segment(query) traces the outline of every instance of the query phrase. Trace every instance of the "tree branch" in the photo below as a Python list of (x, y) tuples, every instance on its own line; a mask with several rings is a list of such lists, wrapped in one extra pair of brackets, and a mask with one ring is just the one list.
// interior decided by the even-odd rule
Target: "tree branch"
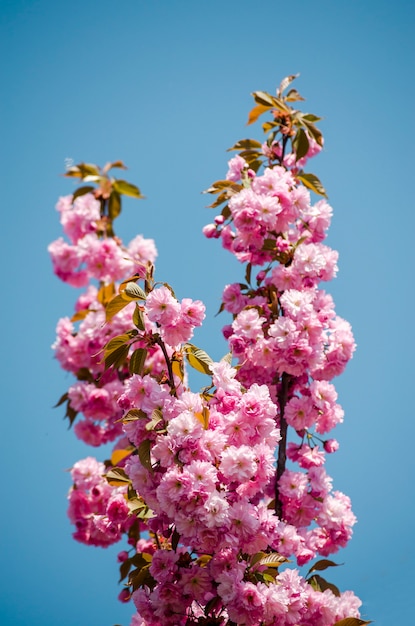
[(282, 516), (282, 503), (280, 499), (278, 482), (285, 470), (286, 464), (286, 458), (287, 436), (288, 425), (284, 415), (286, 405), (288, 397), (288, 390), (291, 376), (284, 372), (282, 376), (280, 389), (278, 393), (278, 399), (280, 410), (280, 433), (281, 439), (279, 443), (275, 482), (275, 513), (281, 520)]

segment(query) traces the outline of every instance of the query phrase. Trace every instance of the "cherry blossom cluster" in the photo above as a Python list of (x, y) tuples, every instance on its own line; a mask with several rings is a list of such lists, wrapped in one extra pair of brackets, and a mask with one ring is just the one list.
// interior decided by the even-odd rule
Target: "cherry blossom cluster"
[(125, 498), (126, 487), (111, 487), (104, 477), (105, 471), (105, 466), (94, 458), (89, 457), (75, 463), (71, 471), (73, 486), (68, 494), (69, 502), (68, 515), (70, 520), (74, 525), (76, 529), (73, 536), (79, 542), (91, 545), (105, 547), (120, 540), (133, 521), (129, 515), (130, 510)]
[[(55, 272), (61, 280), (78, 287), (88, 285), (88, 289), (77, 298), (74, 316), (60, 319), (57, 326), (57, 337), (52, 347), (62, 368), (74, 374), (79, 380), (69, 388), (65, 398), (68, 402), (69, 416), (81, 413), (83, 418), (77, 420), (74, 429), (77, 436), (87, 444), (97, 446), (113, 441), (122, 434), (122, 427), (118, 420), (123, 416), (117, 404), (118, 398), (123, 391), (123, 381), (128, 374), (128, 366), (119, 370), (105, 371), (102, 348), (111, 338), (128, 330), (131, 325), (131, 306), (121, 311), (119, 315), (106, 324), (105, 307), (100, 296), (99, 288), (134, 272), (143, 273), (146, 262), (154, 262), (157, 252), (153, 239), (144, 239), (140, 234), (125, 249), (119, 239), (103, 236), (99, 229), (101, 221), (100, 204), (93, 194), (89, 193), (72, 200), (72, 195), (61, 197), (56, 205), (64, 232), (71, 243), (59, 238), (48, 247)], [(157, 368), (157, 350), (153, 350), (152, 367)], [(100, 282), (96, 285), (92, 283), (93, 278)]]
[[(326, 455), (336, 451), (339, 443), (328, 433), (344, 420), (332, 379), (343, 371), (355, 348), (350, 325), (336, 314), (332, 297), (319, 287), (336, 275), (338, 254), (323, 243), (333, 211), (325, 199), (312, 203), (310, 189), (324, 194), (317, 178), (302, 171), (309, 159), (319, 152), (323, 143), (310, 115), (291, 110), (281, 92), (276, 98), (259, 91), (252, 119), (272, 108), (274, 134), (264, 145), (243, 139), (241, 153), (230, 160), (226, 178), (214, 184), (208, 192), (220, 194), (213, 206), (226, 202), (224, 210), (203, 231), (208, 238), (220, 238), (224, 247), (246, 265), (245, 282), (225, 286), (221, 308), (233, 316), (223, 331), (231, 353), (218, 363), (189, 341), (206, 316), (201, 300), (177, 299), (169, 284), (154, 282), (152, 263), (156, 255), (153, 241), (138, 237), (126, 247), (103, 223), (102, 205), (92, 193), (64, 198), (57, 205), (69, 244), (60, 239), (49, 247), (56, 275), (73, 286), (90, 286), (77, 300), (74, 317), (59, 321), (54, 351), (62, 367), (78, 378), (65, 395), (70, 419), (82, 414), (75, 424), (76, 435), (94, 447), (115, 440), (112, 458), (103, 464), (90, 457), (73, 465), (68, 514), (76, 529), (73, 537), (86, 544), (105, 546), (125, 538), (129, 547), (119, 554), (121, 578), (126, 584), (119, 598), (137, 606), (130, 626), (189, 626), (198, 624), (232, 626), (332, 626), (349, 617), (351, 626), (364, 623), (358, 620), (360, 601), (351, 591), (341, 592), (317, 573), (334, 564), (326, 558), (315, 563), (305, 575), (298, 569), (317, 557), (327, 557), (348, 543), (356, 520), (348, 497), (335, 489), (324, 467)], [(208, 385), (196, 393), (189, 388), (187, 369), (189, 365), (208, 375)]]
[(49, 245), (48, 249), (52, 259), (54, 271), (59, 278), (73, 286), (80, 287), (86, 286), (91, 278), (108, 283), (119, 280), (125, 276), (138, 271), (147, 260), (154, 262), (157, 255), (156, 247), (152, 239), (144, 239), (142, 235), (138, 235), (124, 248), (116, 237), (101, 237), (102, 227), (100, 209), (100, 203), (91, 192), (76, 198), (72, 203), (72, 195), (61, 197), (56, 205), (61, 217), (61, 223), (69, 242), (60, 237)]
[(279, 412), (297, 440), (283, 443), (289, 459), (305, 471), (292, 471), (283, 467), (278, 478), (277, 492), (283, 519), (296, 528), (305, 543), (302, 553), (296, 555), (299, 565), (318, 553), (326, 556), (347, 544), (356, 520), (352, 512), (349, 498), (340, 492), (331, 492), (332, 482), (324, 470), (325, 452), (334, 452), (339, 447), (335, 439), (320, 439), (343, 420), (343, 409), (336, 403), (337, 394), (330, 380), (341, 373), (352, 356), (355, 346), (350, 324), (336, 315), (332, 297), (318, 287), (319, 282), (330, 280), (336, 273), (337, 253), (321, 243), (329, 226), (332, 209), (324, 199), (312, 205), (309, 191), (295, 179), (299, 164), (293, 159), (288, 160), (295, 165), (291, 171), (280, 165), (268, 166), (262, 175), (253, 172), (241, 156), (237, 156), (230, 161), (227, 179), (241, 185), (233, 188), (229, 203), (230, 214), (226, 224), (221, 214), (205, 231), (208, 237), (220, 236), (224, 245), (241, 261), (262, 267), (257, 273), (255, 286), (238, 283), (226, 286), (223, 295), (223, 308), (233, 314), (233, 323), (223, 329), (233, 354), (239, 361), (238, 379), (247, 387), (255, 381), (268, 385), (271, 396), (278, 404)]
[[(358, 615), (359, 600), (350, 592), (337, 597), (331, 591), (317, 592), (293, 569), (278, 575), (277, 569), (271, 582), (266, 579), (267, 551), (277, 554), (278, 564), (286, 560), (280, 557), (295, 554), (299, 562), (306, 562), (317, 553), (316, 543), (311, 550), (306, 539), (293, 524), (280, 520), (269, 506), (273, 494), (275, 469), (274, 454), (280, 435), (274, 423), (279, 408), (271, 400), (267, 386), (254, 384), (246, 391), (236, 379), (237, 371), (224, 361), (211, 365), (215, 394), (207, 403), (199, 394), (184, 391), (176, 397), (157, 392), (154, 384), (134, 376), (134, 386), (138, 391), (136, 399), (129, 391), (129, 401), (149, 415), (162, 406), (163, 418), (154, 430), (146, 431), (147, 418), (127, 423), (125, 427), (129, 440), (138, 446), (147, 437), (151, 442), (151, 466), (146, 468), (135, 454), (127, 460), (125, 468), (132, 484), (152, 509), (154, 517), (147, 522), (151, 533), (162, 538), (162, 545), (149, 551), (152, 556), (146, 585), (135, 591), (132, 596), (141, 617), (131, 623), (146, 625), (199, 623), (210, 604), (209, 615), (219, 624), (231, 622), (239, 624), (330, 624), (349, 615)], [(312, 499), (319, 498), (330, 488), (330, 480), (316, 471)], [(320, 514), (332, 517), (333, 528), (337, 526), (342, 512), (334, 502), (328, 501)], [(145, 383), (153, 389), (152, 402), (138, 396)], [(175, 550), (170, 549), (172, 528), (180, 537), (180, 546)], [(293, 495), (287, 474), (287, 488), (291, 499)], [(207, 425), (200, 417), (208, 409)]]

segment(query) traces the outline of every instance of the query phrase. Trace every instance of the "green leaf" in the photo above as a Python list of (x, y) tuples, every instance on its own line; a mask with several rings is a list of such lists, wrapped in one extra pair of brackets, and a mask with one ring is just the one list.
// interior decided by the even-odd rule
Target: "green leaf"
[(113, 351), (104, 359), (105, 369), (109, 369), (112, 365), (116, 370), (117, 369), (123, 366), (127, 358), (129, 350), (129, 346), (125, 345)]
[(154, 587), (155, 582), (149, 571), (150, 565), (151, 564), (147, 564), (139, 570), (135, 570), (130, 573), (129, 578), (129, 585), (133, 587), (133, 591), (137, 590), (141, 586), (146, 585), (150, 587)]
[(267, 105), (257, 104), (249, 113), (248, 118), (247, 125), (249, 125), (255, 122), (264, 112), (268, 111), (271, 107), (272, 106)]
[(118, 168), (126, 170), (127, 169), (128, 169), (123, 162), (124, 161), (119, 160), (117, 160), (119, 161), (109, 162), (104, 166), (103, 171), (105, 173), (107, 173), (110, 169), (114, 168)]
[(69, 399), (68, 399), (65, 417), (67, 417), (69, 421), (70, 425), (70, 427), (72, 426), (75, 420), (78, 413), (71, 405)]
[(93, 164), (81, 163), (71, 167), (65, 172), (65, 176), (70, 177), (78, 177), (84, 179), (89, 175), (95, 176), (96, 177), (100, 177), (100, 172), (98, 167)]
[(126, 344), (130, 338), (129, 334), (125, 333), (119, 335), (112, 338), (106, 345), (104, 349), (106, 355), (111, 353)]
[(344, 617), (346, 618), (342, 619), (338, 622), (337, 622), (332, 626), (365, 626), (365, 624), (371, 624), (372, 622), (370, 621), (368, 622), (362, 619), (358, 619), (357, 617)]
[(306, 155), (309, 149), (309, 140), (303, 128), (299, 128), (292, 142), (292, 144), (296, 154), (296, 161), (297, 161)]
[(138, 329), (142, 331), (145, 331), (145, 325), (143, 313), (138, 304), (137, 303), (135, 310), (133, 314), (133, 322)]
[(177, 359), (171, 359), (171, 365), (172, 371), (174, 376), (177, 376), (183, 383), (184, 377), (184, 369), (182, 361)]
[(124, 290), (125, 294), (131, 299), (146, 300), (146, 294), (142, 288), (134, 282), (128, 282)]
[(277, 124), (279, 123), (272, 121), (267, 121), (262, 124), (262, 126), (264, 133), (268, 133), (274, 128), (279, 125)]
[(120, 566), (120, 576), (119, 583), (126, 578), (129, 573), (132, 564), (130, 559), (126, 559)]
[(248, 263), (246, 268), (245, 279), (248, 284), (249, 286), (251, 282), (251, 275), (252, 267), (251, 263)]
[(141, 375), (143, 371), (147, 354), (147, 350), (144, 348), (137, 348), (131, 355), (129, 366), (129, 370), (130, 374), (137, 374)]
[(253, 151), (242, 151), (240, 154), (241, 157), (245, 159), (249, 166), (250, 164), (254, 162), (259, 161), (258, 160), (262, 162), (261, 160), (263, 157), (262, 152), (251, 150)]
[(216, 194), (225, 189), (229, 189), (238, 192), (243, 189), (242, 185), (233, 181), (227, 180), (218, 180), (213, 183), (211, 187), (204, 191), (203, 193), (207, 193)]
[(219, 206), (224, 202), (225, 202), (229, 199), (229, 195), (228, 191), (225, 190), (217, 196), (216, 200), (206, 208), (215, 208)]
[(148, 419), (148, 417), (146, 413), (140, 409), (130, 409), (126, 415), (120, 420), (118, 421), (125, 423), (133, 422), (138, 420), (141, 419)]
[(92, 182), (99, 183), (101, 184), (103, 180), (106, 180), (101, 176), (94, 175), (92, 174), (88, 174), (83, 177), (83, 180), (86, 182)]
[(322, 118), (310, 113), (308, 113), (302, 115), (303, 120), (305, 120), (313, 123), (321, 120)]
[(75, 199), (81, 196), (91, 192), (95, 189), (93, 186), (82, 186), (84, 187), (79, 187), (73, 194), (72, 199), (72, 203), (74, 203)]
[(72, 322), (76, 322), (79, 321), (84, 320), (91, 311), (91, 309), (82, 309), (78, 311), (70, 318), (71, 323)]
[(141, 193), (138, 187), (124, 180), (118, 179), (113, 182), (112, 186), (115, 191), (121, 194), (140, 199), (144, 197)]
[(260, 560), (266, 556), (267, 556), (267, 553), (262, 551), (259, 552), (255, 554), (250, 557), (250, 565), (252, 566), (259, 562)]
[(313, 174), (301, 172), (296, 176), (306, 187), (313, 191), (317, 194), (322, 196), (327, 197), (326, 191), (323, 186), (318, 177)]
[(323, 592), (328, 589), (331, 590), (334, 595), (338, 597), (341, 595), (339, 590), (334, 584), (330, 583), (320, 576), (316, 574), (306, 581), (316, 590)]
[(121, 199), (120, 195), (117, 191), (113, 190), (110, 195), (109, 199), (108, 206), (109, 217), (113, 220), (120, 214), (121, 210)]
[(112, 366), (115, 368), (122, 366), (127, 358), (130, 346), (128, 342), (130, 339), (130, 334), (125, 333), (111, 339), (104, 348), (104, 358), (105, 368), (107, 369)]
[(254, 172), (258, 172), (263, 163), (262, 159), (255, 159), (254, 161), (250, 161), (249, 165), (251, 170), (252, 169)]
[(322, 559), (318, 561), (317, 561), (309, 570), (307, 575), (314, 571), (322, 571), (330, 567), (340, 566), (342, 564), (338, 564), (330, 560), (326, 559)]
[(242, 139), (235, 144), (230, 148), (226, 151), (241, 150), (246, 150), (261, 149), (262, 146), (261, 143), (255, 140), (251, 139)]
[(200, 422), (205, 430), (207, 430), (209, 425), (209, 419), (210, 413), (209, 409), (205, 406), (204, 406), (201, 412), (198, 412), (194, 413), (195, 418)]
[(127, 447), (129, 448), (124, 449), (118, 448), (112, 451), (110, 462), (114, 467), (120, 465), (118, 464), (132, 454), (134, 447), (132, 446)]
[(285, 90), (295, 79), (299, 77), (299, 76), (298, 72), (297, 74), (286, 76), (281, 82), (279, 87), (277, 91), (279, 98), (282, 94)]
[(61, 405), (66, 401), (68, 400), (68, 392), (65, 392), (60, 398), (56, 404), (55, 404), (53, 408), (55, 408)]
[(87, 381), (91, 383), (94, 383), (95, 381), (94, 377), (89, 369), (85, 367), (81, 368), (79, 368), (76, 373), (76, 376), (78, 380), (83, 381)]
[(275, 108), (280, 111), (287, 113), (291, 110), (279, 97), (272, 96), (266, 92), (261, 91), (257, 91), (252, 94), (256, 102), (261, 105), (271, 108)]
[(212, 374), (210, 367), (213, 361), (206, 352), (189, 343), (187, 343), (182, 346), (187, 360), (192, 367), (198, 371), (205, 374), (210, 375)]
[(148, 470), (152, 474), (153, 470), (151, 463), (150, 453), (151, 445), (151, 441), (145, 438), (140, 444), (138, 448), (138, 453), (140, 461), (144, 468)]
[(262, 248), (262, 250), (267, 251), (275, 251), (276, 249), (276, 240), (272, 238), (267, 238), (266, 240), (265, 238)]
[(280, 567), (283, 563), (291, 562), (287, 558), (276, 552), (275, 552), (261, 558), (258, 562), (261, 565), (265, 565), (270, 568), (276, 568)]
[(137, 568), (140, 569), (146, 566), (147, 564), (152, 562), (152, 555), (144, 552), (145, 553), (136, 553), (131, 559), (132, 564)]
[(164, 286), (169, 290), (173, 298), (177, 299), (174, 291), (170, 284), (166, 282), (162, 282), (164, 283), (160, 283)]
[(172, 547), (173, 550), (176, 551), (180, 539), (180, 535), (176, 529), (176, 527), (173, 532), (171, 541)]
[(272, 96), (266, 92), (261, 91), (257, 91), (252, 94), (256, 103), (266, 107), (273, 107), (274, 105), (274, 100), (273, 96)]
[(82, 163), (78, 165), (78, 167), (83, 177), (90, 175), (100, 176), (100, 172), (99, 167), (94, 164), (86, 163)]
[(109, 484), (113, 486), (124, 486), (128, 484), (131, 484), (131, 480), (123, 469), (118, 467), (116, 467), (111, 469), (106, 473), (105, 477)]
[(148, 511), (148, 508), (142, 498), (135, 496), (134, 498), (129, 496), (127, 503), (128, 506), (131, 513), (133, 513), (137, 516), (139, 513), (144, 514)]
[(106, 322), (108, 322), (120, 311), (133, 300), (122, 296), (123, 295), (119, 294), (113, 298), (106, 306), (105, 312), (106, 314)]
[(286, 101), (289, 102), (303, 101), (305, 100), (299, 93), (296, 89), (291, 89), (287, 94), (285, 98)]
[(113, 282), (112, 282), (108, 284), (103, 284), (100, 288), (97, 295), (97, 300), (104, 306), (106, 306), (111, 300), (115, 295), (115, 286)]
[(222, 209), (221, 214), (224, 218), (225, 220), (229, 218), (231, 216), (231, 212), (228, 205), (227, 205)]
[(153, 409), (150, 421), (146, 423), (145, 427), (147, 431), (149, 431), (154, 430), (159, 423), (163, 420), (163, 417), (162, 412), (158, 409)]
[(310, 135), (314, 138), (317, 143), (321, 146), (323, 145), (323, 137), (321, 132), (313, 123), (309, 122), (303, 117), (303, 122), (307, 129)]

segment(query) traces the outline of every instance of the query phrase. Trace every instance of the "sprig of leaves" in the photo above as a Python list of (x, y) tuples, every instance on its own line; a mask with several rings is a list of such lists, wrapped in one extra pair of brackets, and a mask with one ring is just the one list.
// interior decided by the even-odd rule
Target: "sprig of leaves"
[(106, 235), (113, 236), (112, 225), (113, 220), (118, 217), (121, 212), (123, 195), (139, 199), (144, 198), (139, 188), (135, 185), (122, 179), (118, 179), (109, 175), (109, 171), (114, 168), (128, 169), (121, 160), (108, 163), (102, 168), (94, 164), (88, 163), (79, 163), (68, 168), (64, 176), (72, 178), (78, 178), (85, 183), (94, 183), (80, 186), (74, 191), (72, 201), (74, 202), (77, 198), (91, 192), (100, 202), (101, 206), (101, 217), (106, 219)]

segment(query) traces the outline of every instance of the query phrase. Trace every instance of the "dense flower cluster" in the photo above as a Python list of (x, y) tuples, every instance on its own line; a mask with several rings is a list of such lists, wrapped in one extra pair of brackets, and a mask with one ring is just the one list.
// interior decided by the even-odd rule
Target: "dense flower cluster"
[(69, 518), (76, 528), (73, 536), (76, 540), (86, 544), (105, 547), (120, 540), (132, 521), (129, 515), (129, 509), (125, 497), (126, 488), (122, 487), (114, 488), (110, 486), (103, 476), (105, 472), (105, 466), (92, 457), (76, 462), (71, 471), (72, 478), (74, 485), (70, 492), (68, 514)]
[(72, 195), (61, 197), (56, 206), (61, 216), (61, 223), (70, 243), (66, 242), (62, 237), (51, 243), (48, 248), (52, 260), (54, 271), (59, 278), (73, 286), (78, 287), (86, 286), (91, 278), (108, 283), (119, 280), (126, 276), (138, 271), (147, 260), (154, 262), (157, 255), (154, 241), (138, 235), (124, 248), (116, 238), (100, 236), (101, 223), (100, 204), (93, 194), (89, 193), (76, 198), (72, 203)]
[[(138, 611), (130, 626), (244, 625), (249, 626), (332, 626), (344, 618), (359, 618), (360, 600), (350, 591), (342, 593), (314, 572), (325, 569), (331, 561), (321, 561), (304, 577), (291, 563), (294, 559), (299, 568), (318, 556), (326, 557), (347, 544), (355, 521), (348, 496), (332, 489), (332, 480), (324, 469), (325, 455), (336, 451), (339, 443), (326, 435), (344, 419), (332, 379), (343, 371), (355, 348), (350, 324), (336, 315), (332, 298), (318, 286), (336, 275), (338, 254), (323, 243), (332, 211), (325, 199), (313, 204), (301, 169), (322, 147), (308, 127), (288, 147), (288, 136), (294, 136), (284, 114), (274, 116), (284, 138), (264, 144), (254, 157), (239, 155), (230, 160), (227, 177), (208, 191), (222, 194), (215, 206), (226, 200), (226, 207), (204, 231), (208, 238), (221, 238), (223, 246), (247, 266), (246, 282), (225, 286), (222, 308), (232, 314), (232, 321), (224, 330), (235, 365), (227, 358), (217, 363), (189, 341), (205, 317), (203, 302), (177, 298), (169, 285), (154, 282), (152, 264), (156, 254), (152, 240), (137, 238), (125, 248), (117, 237), (104, 235), (101, 205), (92, 194), (60, 199), (61, 221), (70, 243), (59, 240), (49, 247), (57, 276), (77, 287), (96, 280), (77, 301), (74, 318), (59, 321), (54, 349), (61, 366), (78, 377), (67, 393), (69, 417), (84, 416), (74, 424), (77, 436), (94, 446), (116, 439), (113, 455), (105, 465), (89, 457), (73, 465), (73, 486), (69, 495), (69, 517), (76, 527), (74, 538), (88, 544), (106, 546), (126, 536), (130, 549), (119, 554), (121, 578), (128, 580), (119, 597), (123, 602), (132, 598)], [(210, 385), (195, 394), (188, 386), (185, 363), (210, 375)], [(253, 286), (250, 275), (254, 265), (259, 266)], [(259, 157), (268, 161), (261, 171)]]
[[(79, 380), (69, 388), (67, 395), (68, 405), (72, 414), (83, 413), (83, 419), (77, 421), (74, 428), (77, 436), (87, 444), (97, 446), (113, 441), (122, 434), (122, 426), (119, 421), (123, 414), (116, 401), (123, 391), (124, 380), (128, 373), (128, 365), (120, 370), (106, 371), (103, 359), (103, 347), (112, 338), (128, 330), (131, 325), (131, 305), (123, 310), (107, 324), (106, 322), (105, 307), (100, 296), (99, 285), (89, 284), (88, 289), (77, 298), (73, 319), (66, 317), (58, 320), (56, 340), (52, 347), (62, 368), (74, 374)], [(74, 286), (83, 286), (93, 279), (100, 281), (100, 285), (110, 284), (114, 281), (134, 272), (143, 273), (143, 268), (148, 261), (153, 262), (157, 254), (154, 241), (138, 235), (125, 250), (118, 239), (98, 236), (100, 218), (100, 203), (89, 193), (73, 200), (71, 195), (60, 198), (56, 207), (59, 212), (64, 232), (71, 243), (67, 243), (61, 238), (50, 244), (49, 249), (55, 272), (60, 279)], [(152, 367), (157, 370), (157, 350), (153, 350)]]

